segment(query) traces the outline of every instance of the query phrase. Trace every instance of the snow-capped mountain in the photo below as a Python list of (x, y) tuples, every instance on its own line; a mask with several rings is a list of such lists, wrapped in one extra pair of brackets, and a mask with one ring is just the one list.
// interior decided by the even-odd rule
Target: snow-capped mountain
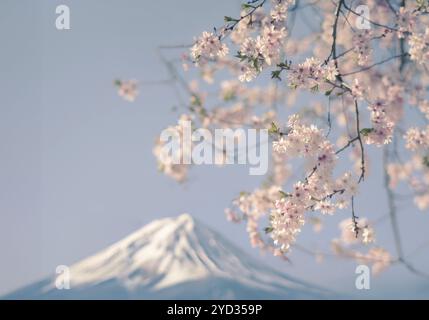
[(246, 254), (220, 235), (194, 219), (188, 213), (175, 218), (167, 218), (154, 221), (115, 244), (98, 253), (75, 264), (70, 267), (70, 290), (58, 290), (54, 284), (60, 279), (53, 276), (7, 295), (6, 299), (140, 299), (273, 299), (326, 298), (329, 294), (322, 290), (274, 270)]

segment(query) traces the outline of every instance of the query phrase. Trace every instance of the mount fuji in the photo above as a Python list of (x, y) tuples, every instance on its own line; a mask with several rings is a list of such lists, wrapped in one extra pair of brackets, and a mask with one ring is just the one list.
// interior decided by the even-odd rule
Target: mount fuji
[(186, 213), (175, 218), (167, 218), (154, 221), (116, 243), (94, 255), (70, 266), (70, 290), (58, 290), (55, 285), (58, 280), (55, 275), (11, 293), (2, 298), (9, 299), (323, 299), (332, 297), (332, 293), (272, 269), (242, 251), (220, 235)]

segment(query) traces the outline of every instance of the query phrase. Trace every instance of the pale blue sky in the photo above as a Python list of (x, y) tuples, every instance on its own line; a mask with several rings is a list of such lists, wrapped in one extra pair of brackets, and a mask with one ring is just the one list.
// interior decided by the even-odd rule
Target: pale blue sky
[[(188, 212), (234, 241), (247, 252), (259, 258), (258, 252), (250, 248), (244, 226), (235, 226), (226, 221), (222, 211), (241, 190), (252, 190), (258, 186), (262, 178), (249, 175), (245, 166), (215, 167), (200, 167), (192, 169), (189, 182), (182, 186), (157, 172), (155, 159), (152, 155), (153, 142), (161, 130), (176, 121), (178, 115), (170, 110), (177, 102), (173, 90), (164, 86), (143, 87), (136, 103), (131, 104), (119, 99), (112, 85), (114, 78), (135, 78), (142, 81), (164, 79), (168, 75), (155, 50), (158, 46), (190, 43), (201, 31), (221, 24), (224, 16), (238, 13), (240, 1), (222, 0), (151, 1), (123, 0), (60, 1), (2, 0), (0, 4), (0, 36), (2, 47), (0, 54), (0, 146), (0, 295), (53, 273), (57, 265), (73, 263), (105, 247), (154, 219)], [(262, 258), (282, 271), (322, 285), (341, 289), (354, 293), (355, 262), (328, 259), (322, 264), (317, 264), (312, 257), (298, 252), (292, 254), (293, 265), (286, 264), (272, 257)], [(382, 185), (380, 150), (371, 153), (375, 158), (372, 168), (373, 176), (365, 182), (369, 187), (359, 195), (357, 211), (374, 219), (387, 213)], [(412, 295), (423, 287), (429, 292), (429, 284), (396, 266), (373, 281), (371, 293), (399, 292), (404, 296)], [(411, 203), (405, 202), (399, 219), (403, 234), (408, 234), (404, 244), (406, 253), (427, 240), (428, 214), (415, 211)], [(322, 235), (315, 235), (308, 225), (299, 237), (299, 242), (308, 246), (317, 245), (328, 250), (328, 239), (337, 233), (337, 222), (349, 216), (349, 211), (330, 218)], [(71, 31), (58, 31), (55, 27), (55, 7), (60, 4), (69, 4), (71, 12)], [(394, 253), (389, 223), (379, 226), (378, 242)], [(416, 265), (425, 270), (429, 269), (428, 249), (415, 256)]]

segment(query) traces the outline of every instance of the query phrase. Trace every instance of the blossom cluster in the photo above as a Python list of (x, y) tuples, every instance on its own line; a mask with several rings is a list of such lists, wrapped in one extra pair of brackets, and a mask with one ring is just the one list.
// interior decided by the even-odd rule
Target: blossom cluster
[(207, 32), (203, 32), (201, 36), (195, 41), (195, 43), (191, 49), (191, 55), (196, 63), (203, 63), (208, 61), (217, 57), (222, 57), (228, 54), (228, 48), (225, 44), (221, 42), (219, 36), (213, 33)]
[(398, 36), (399, 38), (403, 38), (405, 37), (407, 33), (411, 32), (414, 28), (416, 23), (416, 15), (415, 11), (410, 8), (402, 7), (399, 9), (397, 21), (398, 25)]
[(227, 208), (225, 212), (229, 220), (235, 222), (239, 222), (242, 220), (247, 220), (247, 233), (248, 231), (250, 241), (253, 247), (258, 247), (262, 249), (270, 248), (272, 250), (276, 249), (270, 246), (264, 241), (259, 228), (260, 220), (272, 210), (275, 208), (275, 203), (279, 196), (280, 186), (272, 186), (268, 188), (260, 188), (255, 190), (251, 193), (243, 193), (236, 199), (233, 202), (234, 209)]
[[(157, 159), (159, 172), (160, 171), (169, 176), (178, 182), (183, 182), (187, 178), (187, 174), (189, 169), (188, 165), (182, 162), (179, 163), (173, 159), (182, 159), (188, 157), (192, 152), (190, 147), (185, 144), (181, 144), (180, 147), (174, 149), (172, 154), (166, 154), (163, 147), (167, 143), (158, 139), (155, 144), (155, 146), (153, 149), (153, 153)], [(168, 127), (166, 130), (171, 132), (172, 136), (177, 136), (180, 141), (183, 137), (185, 129), (184, 129), (186, 121), (192, 121), (192, 119), (189, 115), (183, 114), (179, 119), (177, 125)]]
[(373, 102), (369, 104), (368, 108), (371, 112), (370, 115), (372, 127), (366, 136), (366, 143), (371, 144), (375, 144), (379, 146), (390, 143), (392, 138), (395, 127), (402, 117), (403, 113), (404, 97), (404, 88), (396, 81), (387, 77), (383, 78), (378, 86), (383, 90), (381, 94), (377, 94), (377, 99)]
[(313, 125), (310, 126), (303, 124), (299, 116), (295, 114), (289, 117), (288, 122), (288, 131), (286, 135), (280, 135), (280, 139), (273, 142), (273, 150), (279, 153), (287, 153), (289, 157), (301, 157), (309, 159), (310, 168), (315, 168), (318, 177), (325, 179), (329, 178), (331, 176), (337, 157), (333, 146), (325, 137), (322, 130)]
[(195, 42), (191, 49), (191, 56), (194, 62), (198, 65), (204, 65), (211, 61), (215, 61), (226, 56), (230, 50), (226, 43), (221, 40), (229, 33), (231, 33), (231, 38), (238, 46), (237, 55), (241, 62), (235, 66), (239, 71), (239, 81), (248, 82), (254, 79), (262, 70), (268, 66), (275, 65), (280, 62), (282, 55), (282, 49), (287, 35), (286, 24), (287, 12), (290, 6), (294, 4), (295, 0), (272, 0), (273, 7), (269, 13), (265, 14), (261, 9), (262, 5), (265, 1), (261, 1), (260, 6), (251, 5), (247, 5), (241, 14), (240, 18), (236, 19), (229, 17), (224, 18), (230, 24), (221, 29), (218, 34), (205, 31)]
[[(420, 128), (414, 123), (410, 126), (408, 117), (409, 107), (425, 121), (429, 118), (429, 101), (426, 89), (429, 85), (428, 67), (429, 51), (429, 17), (414, 1), (392, 4), (386, 1), (366, 1), (372, 16), (365, 21), (369, 29), (356, 28), (354, 18), (360, 19), (348, 1), (323, 1), (253, 0), (244, 3), (239, 18), (225, 17), (225, 25), (212, 32), (203, 32), (183, 59), (187, 72), (189, 64), (194, 61), (204, 82), (204, 92), (193, 81), (184, 89), (192, 96), (189, 104), (184, 105), (194, 117), (194, 124), (206, 128), (226, 127), (231, 128), (248, 127), (270, 129), (272, 136), (272, 168), (261, 186), (250, 193), (242, 193), (226, 211), (227, 219), (234, 222), (245, 221), (252, 245), (283, 257), (289, 251), (306, 222), (316, 221), (320, 230), (320, 217), (332, 215), (340, 209), (351, 209), (352, 217), (343, 220), (340, 225), (341, 236), (333, 242), (334, 251), (339, 254), (371, 263), (375, 272), (383, 270), (394, 260), (387, 251), (379, 247), (372, 247), (365, 254), (349, 249), (350, 245), (363, 243), (369, 245), (375, 243), (375, 231), (367, 219), (356, 219), (352, 202), (358, 200), (358, 184), (364, 182), (371, 173), (372, 147), (384, 148), (386, 157), (384, 168), (389, 178), (387, 183), (392, 190), (405, 181), (413, 192), (415, 205), (421, 209), (429, 209), (429, 128)], [(305, 10), (317, 11), (322, 19), (303, 24), (308, 30), (294, 37), (294, 23)], [(161, 170), (181, 182), (187, 174), (186, 167), (168, 165)], [(265, 73), (272, 75), (268, 85), (262, 87), (259, 83)], [(277, 126), (285, 115), (290, 116), (285, 128)], [(216, 75), (221, 73), (223, 81), (216, 83)]]
[[(356, 194), (357, 190), (357, 182), (349, 172), (337, 179), (332, 176), (337, 157), (332, 144), (326, 139), (321, 130), (314, 126), (308, 126), (302, 123), (297, 115), (289, 117), (288, 126), (288, 132), (285, 137), (281, 136), (278, 140), (273, 142), (273, 151), (286, 154), (290, 157), (301, 157), (307, 160), (307, 166), (313, 169), (305, 179), (294, 184), (291, 192), (285, 193), (282, 199), (276, 201), (275, 208), (271, 213), (270, 217), (271, 237), (276, 245), (283, 251), (287, 251), (295, 239), (305, 221), (304, 213), (309, 210), (317, 210), (324, 214), (333, 215), (337, 209), (343, 209), (347, 207), (347, 199)], [(331, 200), (337, 194), (337, 202)]]
[(270, 217), (272, 231), (271, 235), (275, 245), (279, 246), (281, 251), (285, 252), (289, 250), (291, 244), (295, 243), (296, 236), (300, 231), (305, 222), (304, 214), (305, 210), (303, 206), (293, 201), (289, 201), (284, 198), (275, 202), (275, 210), (272, 211)]
[(363, 66), (367, 64), (371, 56), (372, 52), (371, 44), (370, 43), (372, 36), (371, 30), (362, 30), (358, 32), (353, 36), (353, 40), (354, 50), (356, 55), (357, 63), (359, 66)]
[(406, 143), (405, 148), (412, 150), (410, 151), (415, 151), (419, 150), (428, 152), (429, 146), (429, 126), (427, 126), (425, 130), (422, 130), (418, 128), (413, 127), (407, 130), (407, 131), (404, 137)]
[(389, 187), (392, 189), (396, 188), (400, 182), (406, 182), (414, 192), (414, 201), (417, 207), (421, 210), (425, 210), (429, 208), (429, 125), (424, 130), (414, 127), (408, 129), (404, 136), (405, 142), (405, 147), (413, 153), (411, 159), (405, 162), (390, 163), (387, 167), (387, 172), (389, 176)]
[(387, 170), (389, 177), (389, 187), (392, 189), (396, 188), (401, 182), (407, 183), (414, 192), (414, 196), (413, 197), (415, 205), (421, 210), (425, 210), (429, 209), (429, 162), (426, 154), (423, 156), (415, 154), (410, 160), (403, 163), (390, 163), (387, 168)]
[(332, 59), (328, 64), (324, 64), (316, 58), (311, 58), (307, 58), (305, 62), (300, 64), (296, 67), (291, 67), (288, 76), (289, 85), (293, 88), (301, 88), (313, 90), (321, 90), (327, 85), (327, 81), (335, 81), (338, 71)]
[(410, 36), (409, 43), (410, 49), (409, 51), (411, 60), (413, 60), (420, 64), (429, 64), (429, 27), (427, 27), (424, 33), (414, 33)]
[(372, 270), (374, 274), (378, 274), (389, 266), (392, 262), (392, 258), (386, 250), (380, 247), (374, 247), (369, 249), (367, 253), (363, 253), (349, 248), (350, 245), (363, 244), (367, 245), (375, 242), (375, 231), (366, 218), (358, 219), (349, 218), (340, 222), (339, 227), (341, 231), (340, 238), (332, 240), (331, 245), (334, 253), (340, 256), (347, 256), (356, 259), (359, 263), (372, 264)]
[(339, 225), (341, 232), (341, 236), (340, 238), (341, 242), (347, 245), (359, 243), (368, 244), (375, 242), (375, 232), (372, 226), (370, 226), (368, 220), (364, 218), (358, 219), (357, 221), (352, 219), (353, 218), (349, 218), (342, 221)]
[(339, 256), (353, 258), (359, 263), (372, 265), (372, 273), (376, 275), (380, 273), (390, 266), (394, 261), (389, 252), (384, 249), (380, 247), (374, 247), (369, 249), (367, 253), (362, 253), (358, 251), (349, 249), (344, 247), (338, 240), (333, 240), (331, 244), (334, 252), (336, 254)]
[(135, 80), (117, 80), (116, 79), (115, 84), (118, 88), (118, 95), (128, 102), (134, 102), (139, 93), (138, 90), (138, 82)]
[(269, 66), (280, 62), (280, 49), (284, 39), (286, 36), (286, 31), (284, 27), (278, 29), (273, 25), (269, 26), (265, 26), (262, 30), (261, 35), (255, 39), (250, 37), (245, 39), (240, 49), (238, 54), (242, 62), (240, 68), (243, 73), (239, 76), (239, 80), (248, 82), (254, 79), (263, 69), (267, 65)]

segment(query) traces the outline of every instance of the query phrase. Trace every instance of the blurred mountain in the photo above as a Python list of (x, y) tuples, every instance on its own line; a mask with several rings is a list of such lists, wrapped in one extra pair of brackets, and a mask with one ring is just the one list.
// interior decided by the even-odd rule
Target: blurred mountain
[(4, 299), (310, 299), (329, 298), (330, 294), (326, 291), (279, 272), (265, 265), (237, 248), (230, 242), (186, 213), (176, 218), (167, 218), (154, 221), (120, 241), (94, 255), (70, 266), (70, 290), (58, 290), (55, 285), (62, 275), (50, 277), (6, 295)]

